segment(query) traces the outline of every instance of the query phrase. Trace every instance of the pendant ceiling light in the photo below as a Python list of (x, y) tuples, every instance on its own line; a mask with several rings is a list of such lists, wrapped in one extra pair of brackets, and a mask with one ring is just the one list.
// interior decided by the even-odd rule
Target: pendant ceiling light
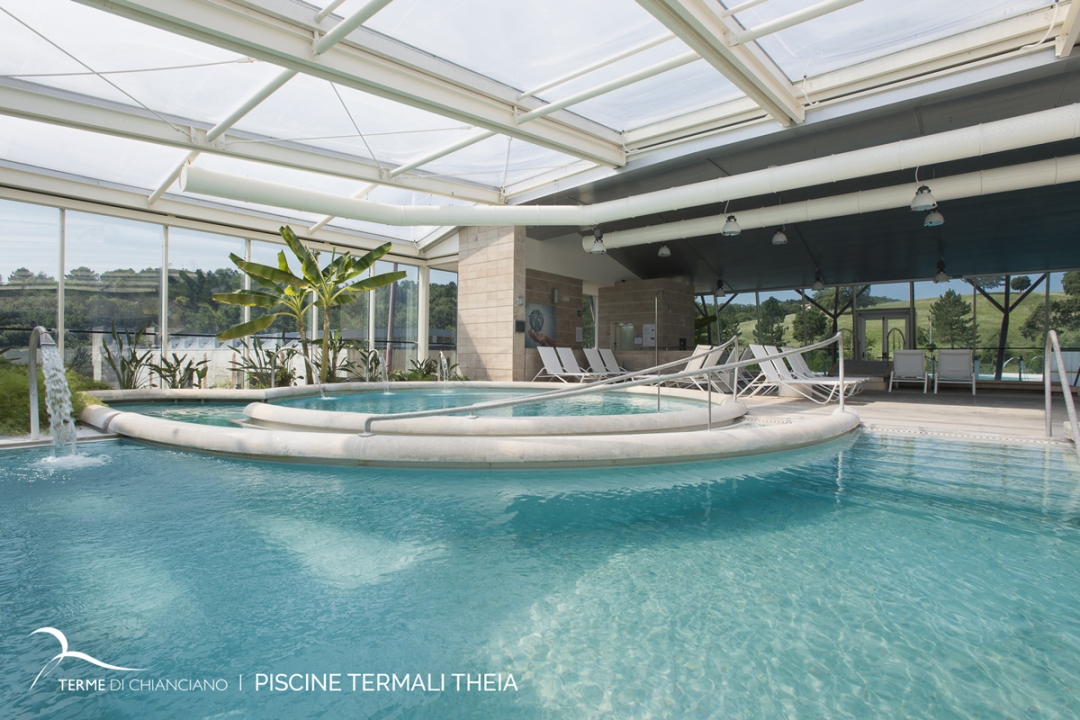
[(594, 242), (590, 250), (590, 253), (596, 255), (602, 255), (606, 253), (606, 249), (603, 242), (603, 234), (600, 228), (598, 227), (594, 229)]
[(741, 234), (741, 229), (736, 219), (735, 215), (728, 215), (725, 223), (722, 229), (721, 233), (723, 236), (732, 237)]
[(716, 286), (714, 293), (714, 296), (718, 298), (725, 297), (726, 293), (723, 286), (723, 282), (722, 278), (718, 278)]
[(777, 230), (773, 236), (771, 241), (773, 245), (785, 245), (788, 243), (788, 239), (784, 231), (784, 226)]
[(939, 283), (948, 282), (949, 276), (945, 272), (945, 264), (943, 260), (939, 260), (937, 264), (937, 271), (934, 277), (934, 282)]
[(657, 256), (661, 258), (670, 258), (671, 254), (670, 248), (665, 244), (660, 247), (658, 251)]
[(823, 279), (819, 270), (815, 275), (815, 280), (812, 286), (812, 291), (819, 292), (825, 289), (825, 285)]
[(927, 185), (923, 185), (918, 188), (910, 206), (912, 211), (923, 212), (933, 210), (937, 207), (937, 202), (932, 195), (930, 189)]
[(924, 227), (936, 227), (942, 225), (944, 221), (943, 215), (936, 209), (927, 213), (924, 220)]

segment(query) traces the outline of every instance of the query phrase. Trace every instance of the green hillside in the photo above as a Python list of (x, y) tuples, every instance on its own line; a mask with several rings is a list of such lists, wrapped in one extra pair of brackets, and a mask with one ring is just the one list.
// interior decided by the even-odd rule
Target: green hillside
[[(1033, 292), (1011, 313), (1007, 344), (1007, 359), (1016, 356), (1024, 359), (1026, 367), (1036, 371), (1042, 364), (1037, 358), (1043, 352), (1040, 340), (1029, 340), (1021, 335), (1020, 329), (1032, 313), (1043, 314), (1045, 293), (1039, 288)], [(976, 309), (978, 356), (983, 363), (991, 363), (995, 360), (1002, 315), (985, 297), (978, 295)], [(927, 346), (930, 335), (930, 307), (939, 298), (924, 298), (915, 300), (917, 330), (920, 348)], [(881, 341), (880, 323), (871, 322), (867, 328), (868, 347), (875, 358), (880, 357)], [(784, 342), (796, 345), (802, 344), (794, 337), (793, 324), (796, 314), (792, 313), (785, 316)], [(739, 323), (741, 337), (744, 342), (754, 342), (756, 320), (750, 320)], [(906, 299), (875, 304), (872, 309), (905, 308), (909, 305)], [(852, 331), (852, 320), (850, 311), (839, 318), (838, 327), (843, 330)], [(1080, 344), (1080, 337), (1075, 337), (1077, 333), (1070, 333), (1062, 336), (1063, 345), (1067, 346)], [(991, 297), (1003, 304), (1003, 292), (992, 292)], [(1064, 293), (1054, 292), (1050, 295), (1051, 301), (1064, 299)], [(971, 305), (972, 293), (963, 294), (964, 301)], [(1010, 299), (1014, 302), (1020, 293), (1013, 292)], [(850, 339), (847, 345), (850, 357)], [(1031, 363), (1031, 358), (1036, 358), (1035, 363)]]

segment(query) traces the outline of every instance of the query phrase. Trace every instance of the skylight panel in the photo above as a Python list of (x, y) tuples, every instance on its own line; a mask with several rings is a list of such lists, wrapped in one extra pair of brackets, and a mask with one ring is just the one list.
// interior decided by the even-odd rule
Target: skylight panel
[(416, 157), (453, 143), (476, 129), (465, 124), (356, 90), (304, 75), (297, 75), (234, 126), (238, 129), (375, 160), (384, 167), (396, 167)]
[(130, 105), (143, 106), (153, 111), (211, 123), (225, 117), (238, 101), (280, 70), (270, 63), (255, 62), (243, 56), (66, 0), (4, 0), (0, 14), (0, 74)]
[(440, 175), (450, 176), (495, 187), (505, 187), (553, 170), (576, 164), (588, 166), (587, 161), (517, 139), (497, 135), (424, 165), (423, 170)]
[[(396, 0), (364, 24), (369, 28), (523, 91), (667, 33), (667, 29), (631, 0), (484, 0)], [(349, 0), (335, 12), (344, 17), (361, 5), (360, 0)]]
[(186, 151), (142, 142), (0, 115), (0, 159), (112, 183), (147, 189), (155, 187), (171, 168), (186, 156)]
[(697, 110), (744, 97), (739, 90), (703, 60), (695, 62), (584, 102), (569, 108), (576, 113), (619, 131), (629, 130), (689, 113)]
[[(1048, 6), (1048, 0), (983, 0), (975, 4), (970, 0), (915, 0), (899, 3), (894, 0), (864, 0), (858, 3), (762, 38), (757, 41), (792, 81), (796, 81), (853, 65), (991, 24)], [(751, 28), (814, 4), (806, 0), (769, 0), (762, 4), (739, 13), (736, 17), (744, 27)]]

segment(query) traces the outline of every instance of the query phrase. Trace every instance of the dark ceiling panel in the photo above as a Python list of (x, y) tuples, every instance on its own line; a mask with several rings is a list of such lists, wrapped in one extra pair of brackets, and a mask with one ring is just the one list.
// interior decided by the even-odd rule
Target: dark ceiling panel
[(789, 225), (786, 229), (789, 244), (775, 247), (770, 243), (775, 228), (749, 230), (734, 238), (715, 236), (668, 242), (672, 258), (657, 258), (658, 244), (611, 250), (609, 254), (641, 278), (684, 277), (692, 280), (698, 293), (710, 290), (721, 275), (728, 287), (741, 291), (788, 289), (811, 286), (818, 268), (827, 284), (885, 283), (932, 278), (939, 258), (944, 259), (947, 272), (953, 276), (1045, 271), (1080, 268), (1080, 183), (946, 202), (940, 208), (947, 222), (939, 228), (923, 228), (922, 214), (900, 209)]

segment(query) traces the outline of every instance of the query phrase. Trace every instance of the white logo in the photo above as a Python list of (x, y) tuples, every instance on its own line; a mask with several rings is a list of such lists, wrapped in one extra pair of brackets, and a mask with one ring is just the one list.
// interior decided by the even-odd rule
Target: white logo
[(119, 671), (140, 671), (145, 669), (121, 667), (102, 662), (84, 653), (73, 651), (69, 651), (67, 637), (60, 631), (51, 627), (44, 627), (34, 631), (30, 634), (45, 633), (52, 635), (60, 642), (61, 652), (46, 663), (31, 686), (31, 691), (38, 680), (52, 672), (64, 658), (73, 658), (83, 660), (100, 667), (107, 669)]

